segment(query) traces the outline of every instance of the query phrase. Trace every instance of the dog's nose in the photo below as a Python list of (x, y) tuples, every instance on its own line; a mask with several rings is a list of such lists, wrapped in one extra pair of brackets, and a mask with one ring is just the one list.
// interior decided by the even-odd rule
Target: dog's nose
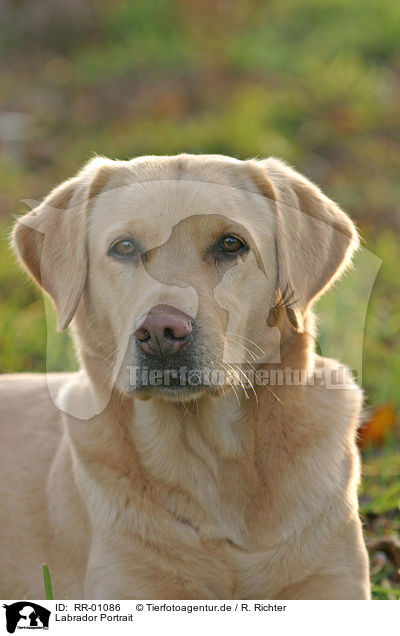
[(139, 321), (134, 333), (137, 342), (139, 346), (145, 353), (152, 354), (176, 354), (186, 346), (190, 339), (192, 332), (192, 320), (190, 316), (177, 308), (167, 305), (158, 305), (153, 307), (143, 319)]

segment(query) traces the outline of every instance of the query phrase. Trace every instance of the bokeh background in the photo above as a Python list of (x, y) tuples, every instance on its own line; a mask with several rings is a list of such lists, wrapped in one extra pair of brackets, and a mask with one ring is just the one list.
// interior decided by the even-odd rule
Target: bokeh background
[(0, 84), (0, 322), (1, 372), (46, 371), (47, 338), (51, 338), (51, 367), (60, 370), (77, 368), (68, 334), (54, 336), (54, 319), (47, 324), (42, 296), (19, 270), (8, 248), (7, 237), (14, 215), (28, 211), (22, 199), (41, 199), (53, 186), (71, 175), (95, 153), (121, 159), (143, 154), (222, 153), (242, 158), (278, 155), (306, 174), (353, 216), (363, 237), (363, 249), (354, 270), (318, 303), (320, 321), (319, 345), (352, 366), (362, 346), (362, 378), (367, 404), (365, 423), (359, 438), (365, 464), (360, 502), (372, 559), (371, 574), (375, 598), (391, 599), (400, 597), (400, 496), (399, 391), (400, 263), (400, 4), (391, 0), (165, 0), (80, 2), (76, 0), (0, 0)]

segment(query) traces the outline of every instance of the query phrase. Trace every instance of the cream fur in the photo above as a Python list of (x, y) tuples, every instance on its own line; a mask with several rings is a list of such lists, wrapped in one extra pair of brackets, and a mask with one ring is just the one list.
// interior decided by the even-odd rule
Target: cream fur
[[(355, 442), (363, 394), (348, 377), (345, 386), (328, 389), (318, 379), (318, 371), (338, 368), (338, 362), (317, 357), (312, 349), (310, 305), (346, 266), (358, 240), (352, 221), (311, 183), (277, 159), (243, 162), (226, 157), (182, 155), (178, 157), (146, 157), (124, 162), (96, 158), (71, 180), (55, 189), (36, 210), (22, 218), (15, 227), (14, 244), (26, 269), (53, 299), (61, 329), (71, 322), (82, 369), (79, 373), (5, 376), (0, 381), (2, 422), (1, 533), (1, 594), (16, 597), (42, 598), (41, 562), (49, 563), (56, 598), (221, 599), (369, 599), (368, 561), (358, 513), (359, 458)], [(304, 369), (315, 382), (300, 386), (289, 385), (204, 391), (192, 398), (143, 391), (135, 396), (129, 393), (126, 366), (136, 360), (129, 335), (140, 316), (157, 303), (171, 304), (194, 316), (201, 327), (202, 358), (208, 363), (234, 365), (248, 361), (249, 351), (258, 369)], [(241, 227), (252, 250), (219, 278), (205, 248), (213, 236)], [(145, 266), (132, 269), (105, 256), (111, 240), (128, 232), (145, 245), (148, 256)], [(294, 290), (293, 307), (287, 310), (275, 302), (287, 284)]]

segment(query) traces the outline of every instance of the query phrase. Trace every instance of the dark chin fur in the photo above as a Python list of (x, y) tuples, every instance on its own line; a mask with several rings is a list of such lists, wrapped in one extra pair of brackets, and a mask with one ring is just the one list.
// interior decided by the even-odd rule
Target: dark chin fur
[(217, 396), (223, 392), (223, 387), (199, 386), (173, 387), (161, 387), (153, 387), (140, 390), (129, 391), (129, 393), (140, 399), (145, 400), (155, 397), (168, 401), (179, 402), (187, 402), (197, 400), (206, 394)]
[(207, 394), (216, 397), (222, 394), (227, 387), (221, 386), (208, 386), (199, 385), (195, 386), (189, 386), (175, 387), (167, 386), (149, 387), (130, 389), (126, 392), (138, 399), (145, 401), (154, 397), (171, 402), (186, 402), (195, 401)]

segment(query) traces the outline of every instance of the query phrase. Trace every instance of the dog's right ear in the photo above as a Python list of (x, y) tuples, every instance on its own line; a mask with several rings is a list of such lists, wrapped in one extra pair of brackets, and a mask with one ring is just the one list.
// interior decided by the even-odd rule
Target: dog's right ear
[(77, 175), (58, 186), (33, 210), (18, 220), (13, 230), (13, 245), (24, 267), (39, 285), (50, 297), (56, 309), (59, 331), (65, 329), (73, 318), (83, 291), (87, 274), (87, 252), (86, 245), (87, 211), (88, 203), (96, 193), (92, 188), (97, 176), (108, 160), (97, 157), (83, 167)]

